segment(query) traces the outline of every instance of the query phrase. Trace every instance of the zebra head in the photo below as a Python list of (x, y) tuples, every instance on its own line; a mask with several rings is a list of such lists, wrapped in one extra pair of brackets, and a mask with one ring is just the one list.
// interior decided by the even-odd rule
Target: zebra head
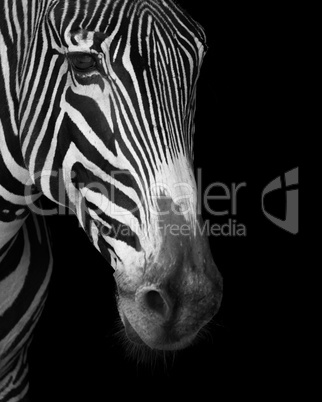
[[(114, 268), (118, 294), (118, 309), (128, 337), (135, 343), (143, 343), (154, 349), (170, 350), (183, 348), (192, 342), (198, 332), (217, 312), (221, 300), (222, 280), (211, 256), (207, 239), (200, 231), (201, 223), (197, 207), (197, 191), (193, 171), (193, 144), (196, 85), (205, 51), (205, 36), (202, 28), (171, 1), (155, 0), (113, 0), (77, 1), (57, 0), (52, 2), (35, 30), (24, 71), (26, 86), (22, 88), (21, 127), (21, 139), (23, 154), (33, 180), (45, 195), (60, 204), (62, 189), (68, 205), (75, 211), (82, 226), (95, 246)], [(62, 169), (62, 175), (55, 174)]]

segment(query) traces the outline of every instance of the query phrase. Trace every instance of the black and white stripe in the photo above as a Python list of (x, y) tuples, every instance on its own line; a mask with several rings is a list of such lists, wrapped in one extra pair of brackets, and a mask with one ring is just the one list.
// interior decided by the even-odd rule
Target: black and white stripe
[[(162, 240), (157, 230), (158, 219), (154, 211), (159, 209), (158, 199), (169, 193), (172, 199), (178, 199), (186, 220), (193, 228), (196, 224), (196, 209), (195, 183), (192, 172), (194, 120), (197, 81), (206, 46), (204, 31), (171, 0), (3, 0), (0, 18), (0, 52), (1, 58), (0, 81), (1, 98), (0, 119), (0, 327), (0, 401), (21, 401), (27, 391), (25, 356), (31, 333), (43, 306), (52, 265), (50, 249), (43, 220), (28, 213), (26, 189), (31, 189), (33, 202), (42, 193), (57, 203), (64, 203), (76, 213), (81, 224), (96, 247), (114, 268), (133, 271), (141, 269), (145, 261), (153, 260), (160, 250)], [(81, 70), (75, 66), (79, 61), (84, 64), (93, 62), (93, 68)], [(182, 182), (192, 190), (188, 198), (184, 190), (175, 184)]]

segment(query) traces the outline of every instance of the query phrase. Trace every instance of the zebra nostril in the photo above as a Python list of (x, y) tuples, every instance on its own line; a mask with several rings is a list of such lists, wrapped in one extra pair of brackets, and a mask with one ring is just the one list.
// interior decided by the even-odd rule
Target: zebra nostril
[(165, 300), (159, 292), (155, 290), (151, 290), (146, 293), (144, 298), (146, 307), (151, 311), (156, 313), (160, 315), (165, 318), (168, 314), (169, 310), (169, 307)]

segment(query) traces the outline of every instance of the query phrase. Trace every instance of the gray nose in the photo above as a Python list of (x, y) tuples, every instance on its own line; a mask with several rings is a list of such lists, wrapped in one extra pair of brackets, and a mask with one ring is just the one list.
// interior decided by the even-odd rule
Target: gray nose
[(138, 291), (137, 295), (137, 299), (141, 309), (146, 312), (150, 315), (152, 315), (157, 319), (162, 321), (166, 321), (171, 315), (171, 306), (172, 304), (167, 294), (162, 290), (150, 287), (143, 287)]

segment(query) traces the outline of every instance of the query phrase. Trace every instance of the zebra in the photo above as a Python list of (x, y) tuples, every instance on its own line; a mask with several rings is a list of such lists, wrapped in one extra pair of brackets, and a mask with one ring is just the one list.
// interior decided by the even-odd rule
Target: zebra
[(203, 28), (172, 0), (3, 0), (0, 21), (0, 85), (1, 93), (0, 128), (0, 401), (25, 401), (28, 393), (28, 374), (27, 353), (35, 326), (43, 310), (53, 266), (51, 247), (44, 216), (39, 212), (38, 199), (42, 196), (73, 211), (89, 239), (113, 269), (116, 284), (118, 312), (130, 343), (154, 350), (180, 350), (193, 343), (200, 329), (209, 322), (219, 309), (222, 297), (222, 277), (213, 260), (206, 235), (200, 229), (202, 222), (199, 211), (196, 184), (193, 171), (193, 139), (195, 131), (196, 87), (207, 46)]

